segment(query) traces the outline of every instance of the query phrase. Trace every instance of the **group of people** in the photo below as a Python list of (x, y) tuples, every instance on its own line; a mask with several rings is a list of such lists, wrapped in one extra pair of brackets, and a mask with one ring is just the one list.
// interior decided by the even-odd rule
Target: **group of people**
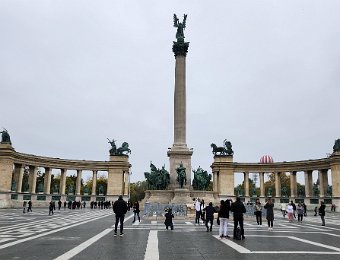
[(28, 202), (26, 201), (23, 202), (23, 213), (33, 212), (32, 211), (32, 203), (30, 199)]

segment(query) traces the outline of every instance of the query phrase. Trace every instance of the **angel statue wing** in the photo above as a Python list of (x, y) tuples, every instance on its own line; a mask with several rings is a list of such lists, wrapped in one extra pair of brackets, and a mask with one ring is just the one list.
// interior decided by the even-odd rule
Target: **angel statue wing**
[(179, 20), (176, 15), (175, 13), (173, 17), (174, 23), (174, 27), (178, 27)]
[(186, 24), (187, 14), (184, 14), (183, 24), (183, 28), (186, 28)]

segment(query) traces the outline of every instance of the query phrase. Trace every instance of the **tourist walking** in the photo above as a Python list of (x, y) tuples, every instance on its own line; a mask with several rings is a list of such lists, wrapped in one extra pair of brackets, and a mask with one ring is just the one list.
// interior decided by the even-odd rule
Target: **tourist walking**
[(113, 205), (113, 211), (115, 214), (116, 219), (115, 224), (114, 236), (117, 236), (117, 231), (118, 221), (120, 224), (120, 236), (124, 236), (123, 229), (124, 218), (127, 211), (127, 204), (123, 199), (122, 195), (120, 195), (118, 199), (118, 200), (115, 201)]
[(286, 207), (287, 207), (286, 203), (281, 203), (281, 212), (284, 218), (285, 218), (285, 216), (287, 212), (286, 211)]
[(302, 215), (307, 216), (307, 207), (305, 203), (303, 201), (302, 205), (304, 210), (304, 214)]
[(204, 224), (206, 220), (205, 213), (206, 213), (205, 210), (205, 203), (203, 198), (201, 201), (201, 219)]
[[(209, 202), (209, 204), (205, 209), (206, 214), (205, 225), (207, 229), (207, 232), (212, 232), (213, 221), (214, 219), (214, 214), (216, 211), (214, 207), (212, 206), (212, 202)], [(210, 221), (210, 229), (208, 225), (208, 224)]]
[(139, 205), (138, 201), (134, 203), (133, 208), (134, 217), (133, 224), (136, 220), (136, 216), (138, 217), (139, 223), (140, 221), (140, 217), (139, 213), (140, 213)]
[(167, 231), (170, 226), (171, 230), (175, 229), (174, 228), (173, 221), (174, 215), (172, 214), (172, 210), (170, 207), (165, 215), (165, 220), (164, 224), (165, 224)]
[(32, 212), (32, 204), (31, 199), (28, 203), (27, 213), (30, 212)]
[(256, 218), (257, 224), (262, 226), (262, 206), (259, 199), (256, 199), (256, 202), (254, 207), (254, 211)]
[(49, 204), (49, 215), (53, 215), (54, 214), (53, 209), (54, 211), (54, 204), (52, 200)]
[(292, 222), (293, 220), (293, 212), (294, 212), (293, 207), (290, 202), (287, 207), (287, 211), (288, 217), (289, 222)]
[(246, 209), (243, 203), (241, 202), (240, 197), (237, 197), (235, 202), (231, 204), (231, 211), (233, 212), (234, 224), (233, 238), (236, 239), (236, 231), (238, 226), (240, 226), (241, 234), (241, 238), (244, 239), (245, 239), (244, 233), (243, 222), (244, 221), (243, 214), (246, 213)]
[(23, 203), (23, 213), (26, 213), (27, 202), (25, 200)]
[(59, 198), (58, 205), (58, 210), (62, 209), (61, 208), (62, 203), (60, 199)]
[(218, 218), (220, 223), (219, 232), (219, 237), (222, 238), (229, 238), (228, 233), (228, 224), (230, 208), (230, 202), (229, 200), (223, 201), (225, 200), (221, 200), (220, 209), (218, 214)]
[(321, 218), (322, 222), (322, 226), (325, 226), (325, 205), (323, 201), (321, 201), (321, 204), (319, 208), (319, 214)]
[(271, 198), (269, 198), (267, 202), (264, 206), (265, 209), (267, 210), (266, 215), (267, 220), (268, 224), (268, 230), (272, 230), (273, 229), (274, 213), (274, 203), (273, 203)]
[(200, 224), (201, 209), (201, 205), (200, 200), (198, 197), (197, 200), (196, 200), (194, 205), (195, 207), (196, 216), (195, 217), (195, 224)]
[(291, 204), (293, 208), (293, 217), (296, 218), (296, 206), (294, 202), (292, 201), (291, 200)]
[(297, 207), (298, 221), (298, 222), (302, 222), (304, 214), (304, 208), (302, 204), (300, 202)]

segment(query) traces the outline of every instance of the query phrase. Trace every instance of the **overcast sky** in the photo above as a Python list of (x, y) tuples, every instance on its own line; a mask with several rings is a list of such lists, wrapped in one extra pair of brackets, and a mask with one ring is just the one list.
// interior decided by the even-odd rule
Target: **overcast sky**
[(88, 1), (82, 0), (34, 1), (0, 0), (0, 127), (5, 127), (10, 133), (13, 145), (18, 152), (69, 159), (109, 160), (109, 145), (106, 138), (115, 139), (118, 145), (125, 141), (129, 143), (132, 153), (130, 157), (132, 181), (143, 180), (151, 160), (159, 169), (164, 163), (169, 170), (167, 150), (173, 144), (173, 103), (175, 60), (171, 47), (176, 33), (173, 23), (173, 14), (188, 14), (185, 36), (190, 45), (187, 58), (187, 144), (194, 149), (192, 165), (195, 170), (199, 166), (210, 172), (213, 158), (210, 146), (212, 142), (220, 146), (225, 138), (232, 142), (235, 162), (258, 162), (262, 155), (269, 154), (277, 161), (291, 161), (324, 158), (331, 152), (335, 139), (340, 138), (339, 104), (340, 96), (340, 1), (296, 1), (196, 1)]

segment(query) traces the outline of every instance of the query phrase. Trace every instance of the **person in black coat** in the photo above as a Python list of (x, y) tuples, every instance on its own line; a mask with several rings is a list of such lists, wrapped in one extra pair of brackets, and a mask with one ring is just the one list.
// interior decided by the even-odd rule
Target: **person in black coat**
[(123, 199), (122, 195), (120, 195), (118, 199), (118, 200), (115, 201), (113, 205), (113, 211), (115, 214), (116, 219), (115, 224), (114, 236), (117, 236), (117, 231), (118, 221), (120, 224), (120, 236), (124, 236), (123, 229), (124, 218), (127, 211), (127, 204)]
[(322, 201), (320, 206), (319, 209), (319, 214), (321, 218), (322, 222), (322, 226), (325, 226), (325, 217), (324, 219), (325, 215), (325, 205), (323, 201)]
[(268, 222), (268, 230), (272, 230), (273, 229), (274, 213), (274, 203), (273, 203), (271, 198), (269, 198), (267, 202), (264, 206), (265, 209), (267, 209), (266, 217)]
[(175, 217), (174, 216), (172, 213), (172, 209), (170, 208), (165, 215), (165, 220), (164, 224), (165, 224), (167, 230), (168, 230), (169, 225), (172, 231), (174, 228), (173, 221), (171, 220)]
[[(212, 231), (213, 222), (214, 218), (214, 214), (216, 211), (214, 207), (212, 206), (212, 202), (210, 202), (208, 206), (205, 209), (206, 214), (206, 218), (205, 225), (207, 229), (207, 232)], [(210, 229), (208, 225), (208, 224), (210, 221)]]
[(241, 201), (239, 197), (237, 197), (235, 202), (231, 204), (231, 211), (233, 212), (234, 224), (234, 229), (233, 238), (236, 239), (236, 231), (239, 224), (241, 231), (241, 235), (242, 239), (245, 239), (244, 232), (243, 223), (244, 219), (243, 218), (243, 214), (246, 213), (246, 209), (244, 205)]
[(134, 215), (133, 224), (136, 220), (136, 216), (137, 216), (139, 221), (140, 223), (140, 218), (139, 214), (140, 212), (139, 205), (138, 201), (134, 203), (133, 210)]

